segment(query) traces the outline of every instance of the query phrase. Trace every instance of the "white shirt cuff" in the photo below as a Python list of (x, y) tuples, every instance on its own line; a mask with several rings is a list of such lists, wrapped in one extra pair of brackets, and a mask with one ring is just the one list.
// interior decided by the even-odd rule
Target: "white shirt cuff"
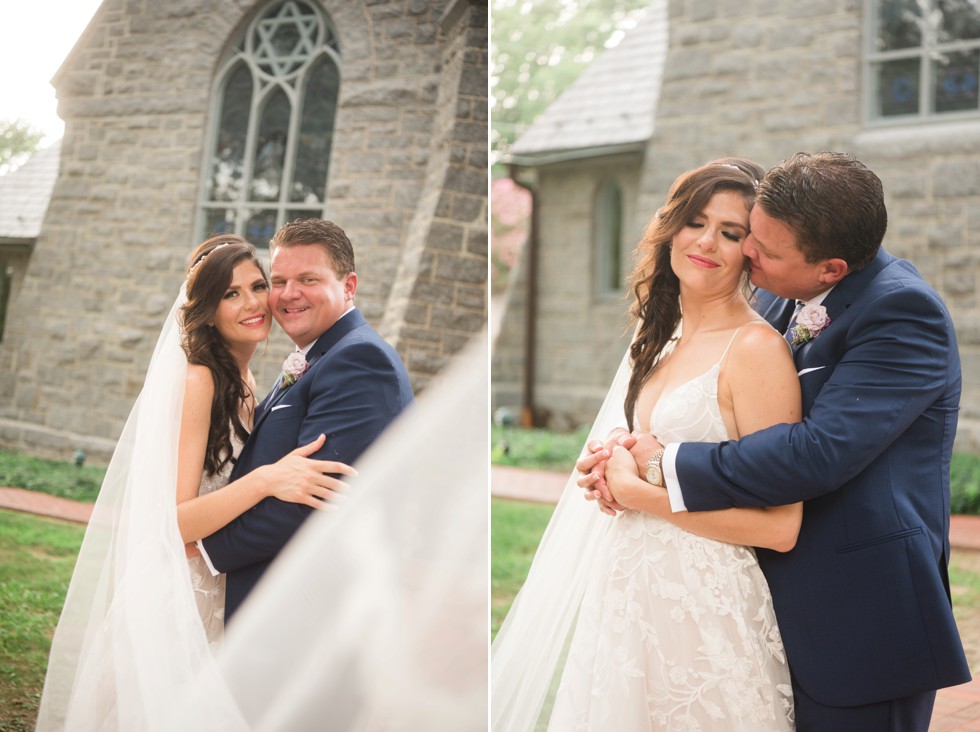
[(681, 443), (671, 443), (666, 446), (661, 465), (663, 476), (668, 493), (669, 502), (673, 513), (687, 511), (677, 476), (675, 461)]
[(217, 576), (221, 574), (213, 565), (204, 547), (202, 540), (197, 540), (195, 543), (206, 565), (213, 576)]

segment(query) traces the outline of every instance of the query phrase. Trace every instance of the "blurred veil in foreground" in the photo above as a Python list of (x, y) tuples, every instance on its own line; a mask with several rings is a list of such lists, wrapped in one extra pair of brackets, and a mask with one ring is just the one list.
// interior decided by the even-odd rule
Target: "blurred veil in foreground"
[(488, 621), (488, 352), (485, 332), (470, 345), (357, 463), (358, 475), (349, 500), (336, 512), (315, 512), (288, 545), (230, 625), (217, 659), (223, 681), (208, 677), (175, 707), (163, 728), (189, 730), (237, 729), (239, 724), (220, 725), (207, 711), (211, 700), (224, 697), (226, 683), (249, 730), (454, 731), (487, 729)]

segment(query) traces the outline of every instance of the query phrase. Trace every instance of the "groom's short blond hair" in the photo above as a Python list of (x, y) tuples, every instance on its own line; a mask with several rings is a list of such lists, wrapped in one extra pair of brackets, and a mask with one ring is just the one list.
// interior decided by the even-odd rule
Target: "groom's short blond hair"
[(342, 277), (355, 270), (354, 254), (352, 245), (345, 231), (333, 222), (317, 218), (297, 220), (287, 223), (278, 230), (270, 241), (270, 253), (281, 247), (286, 248), (299, 245), (318, 245), (325, 249), (333, 263), (336, 276)]

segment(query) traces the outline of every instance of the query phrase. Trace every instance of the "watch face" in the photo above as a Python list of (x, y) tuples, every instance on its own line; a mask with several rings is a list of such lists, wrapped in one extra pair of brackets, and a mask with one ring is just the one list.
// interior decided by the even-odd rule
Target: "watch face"
[(662, 485), (662, 472), (659, 466), (655, 464), (648, 466), (646, 470), (646, 479), (648, 483), (655, 485)]

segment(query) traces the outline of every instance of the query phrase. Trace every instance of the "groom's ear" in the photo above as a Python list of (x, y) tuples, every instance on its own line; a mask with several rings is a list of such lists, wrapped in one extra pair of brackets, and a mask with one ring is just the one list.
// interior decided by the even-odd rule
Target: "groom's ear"
[(819, 276), (819, 281), (828, 287), (834, 285), (846, 276), (849, 270), (848, 264), (845, 260), (837, 258), (823, 260), (820, 264), (821, 270)]
[(344, 286), (345, 295), (347, 300), (352, 300), (355, 294), (358, 282), (356, 273), (352, 271), (345, 275)]

